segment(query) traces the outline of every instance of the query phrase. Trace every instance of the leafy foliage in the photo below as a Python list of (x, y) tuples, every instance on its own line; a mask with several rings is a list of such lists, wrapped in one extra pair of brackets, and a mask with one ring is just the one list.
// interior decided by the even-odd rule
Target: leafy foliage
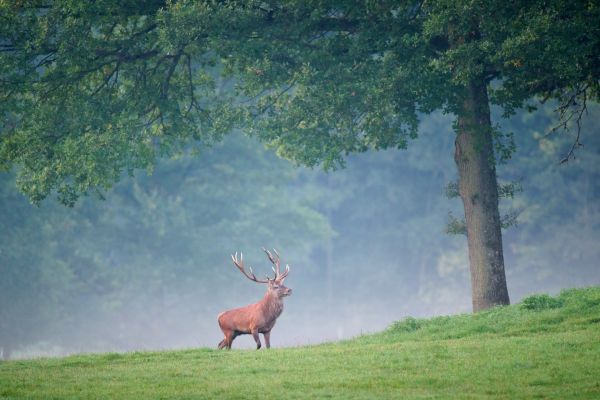
[[(5, 169), (18, 165), (17, 186), (36, 204), (56, 190), (61, 201), (71, 206), (80, 195), (110, 189), (123, 173), (139, 168), (151, 169), (159, 156), (176, 153), (191, 143), (208, 147), (237, 125), (266, 142), (282, 156), (310, 166), (321, 164), (328, 170), (343, 165), (345, 155), (370, 149), (406, 148), (411, 139), (417, 138), (419, 115), (438, 109), (455, 114), (461, 109), (462, 94), (470, 81), (491, 83), (491, 101), (509, 114), (535, 96), (560, 99), (567, 120), (575, 104), (598, 98), (598, 36), (593, 28), (600, 25), (600, 11), (594, 1), (530, 1), (513, 4), (498, 2), (373, 2), (288, 1), (272, 4), (261, 2), (126, 2), (106, 0), (88, 3), (58, 0), (42, 7), (36, 1), (3, 2), (0, 11), (2, 18), (0, 64), (3, 120), (0, 147), (0, 164)], [(515, 149), (510, 135), (496, 133), (499, 160), (507, 160)]]
[[(0, 217), (0, 264), (2, 347), (10, 336), (15, 355), (98, 350), (129, 350), (137, 348), (188, 347), (215, 341), (202, 336), (204, 331), (217, 335), (214, 316), (225, 308), (248, 303), (262, 294), (261, 289), (240, 280), (227, 257), (231, 251), (242, 250), (258, 272), (263, 273), (255, 253), (262, 245), (277, 247), (294, 268), (290, 284), (298, 294), (291, 299), (279, 329), (301, 322), (287, 333), (287, 343), (296, 344), (308, 338), (357, 335), (368, 326), (382, 328), (403, 315), (431, 315), (468, 310), (468, 270), (464, 236), (448, 237), (441, 229), (449, 209), (458, 214), (461, 206), (445, 199), (439, 188), (456, 177), (450, 152), (454, 139), (447, 116), (436, 114), (420, 123), (421, 138), (409, 152), (385, 151), (349, 157), (347, 168), (332, 174), (294, 168), (243, 136), (231, 135), (198, 158), (184, 157), (160, 162), (152, 176), (139, 175), (134, 182), (125, 178), (102, 203), (86, 198), (69, 211), (50, 201), (33, 208), (14, 188), (14, 177), (2, 174), (0, 203), (5, 211)], [(519, 149), (511, 163), (499, 166), (499, 175), (508, 181), (520, 181), (524, 192), (505, 200), (505, 207), (521, 210), (518, 227), (507, 232), (504, 243), (513, 300), (540, 291), (558, 292), (561, 288), (597, 282), (598, 239), (599, 223), (596, 157), (600, 136), (594, 123), (585, 127), (585, 148), (566, 166), (557, 163), (570, 144), (571, 136), (544, 137), (553, 124), (551, 105), (544, 105), (537, 114), (518, 113), (506, 128), (515, 131)], [(590, 108), (590, 119), (595, 121), (599, 108)]]
[[(217, 145), (234, 126), (241, 127), (296, 163), (334, 168), (342, 166), (351, 152), (404, 148), (416, 137), (421, 116), (436, 110), (456, 114), (466, 84), (473, 79), (485, 80), (500, 114), (511, 115), (538, 95), (548, 105), (555, 99), (562, 121), (577, 127), (585, 101), (598, 99), (598, 5), (593, 1), (461, 2), (378, 2), (288, 1), (274, 5), (263, 2), (182, 2), (101, 0), (94, 3), (60, 0), (41, 5), (36, 0), (0, 3), (0, 95), (2, 119), (0, 126), (0, 169), (16, 172), (16, 184), (35, 205), (55, 192), (63, 203), (73, 206), (80, 195), (101, 195), (139, 167), (151, 171), (160, 156), (172, 156)], [(3, 215), (3, 273), (12, 285), (2, 304), (9, 303), (13, 292), (27, 314), (38, 319), (46, 315), (39, 298), (29, 304), (24, 295), (40, 288), (50, 310), (59, 309), (63, 296), (110, 313), (133, 301), (120, 291), (129, 284), (147, 287), (147, 299), (156, 298), (168, 308), (170, 297), (160, 290), (185, 275), (191, 288), (207, 270), (195, 269), (194, 256), (215, 268), (220, 259), (208, 248), (192, 246), (207, 238), (219, 248), (230, 246), (216, 239), (220, 234), (257, 248), (250, 238), (282, 240), (280, 234), (265, 228), (254, 231), (258, 221), (274, 227), (283, 215), (291, 219), (289, 224), (319, 233), (307, 242), (290, 234), (286, 242), (310, 247), (321, 238), (331, 244), (317, 250), (317, 254), (339, 254), (358, 247), (350, 240), (335, 241), (335, 233), (324, 227), (322, 216), (337, 217), (336, 234), (350, 232), (363, 240), (360, 250), (374, 248), (377, 255), (349, 253), (343, 265), (388, 265), (388, 256), (402, 243), (406, 259), (389, 262), (393, 277), (419, 275), (419, 294), (436, 280), (427, 278), (427, 268), (444, 270), (428, 272), (437, 279), (463, 273), (458, 261), (444, 267), (444, 241), (430, 242), (439, 202), (427, 198), (418, 209), (408, 197), (440, 177), (452, 179), (438, 151), (450, 139), (432, 134), (417, 159), (407, 157), (425, 183), (409, 184), (397, 170), (407, 165), (388, 153), (355, 161), (361, 172), (354, 177), (313, 178), (333, 187), (314, 191), (293, 206), (295, 213), (280, 212), (264, 220), (265, 212), (291, 205), (271, 184), (259, 194), (236, 174), (237, 167), (248, 173), (252, 167), (208, 158), (205, 164), (188, 164), (185, 175), (163, 172), (175, 189), (189, 192), (197, 202), (170, 195), (147, 181), (127, 188), (114, 187), (115, 202), (124, 208), (97, 216), (88, 203), (82, 205), (83, 223), (59, 212), (49, 219), (35, 217), (12, 203), (16, 195), (10, 191), (7, 209), (18, 211), (19, 218)], [(514, 160), (500, 167), (511, 181), (530, 175), (533, 189), (516, 201), (525, 206), (523, 240), (512, 240), (511, 254), (524, 262), (515, 262), (515, 275), (536, 272), (536, 281), (557, 286), (545, 263), (545, 253), (569, 262), (557, 275), (568, 276), (573, 265), (585, 265), (588, 277), (595, 254), (598, 215), (595, 162), (574, 165), (570, 172), (555, 174), (547, 167), (564, 148), (564, 139), (553, 140), (539, 132), (535, 135), (496, 135), (497, 158)], [(519, 114), (516, 129), (505, 123), (498, 132), (524, 132), (527, 118)], [(379, 206), (387, 201), (411, 214), (408, 220)], [(328, 281), (351, 279), (328, 264)], [(32, 255), (23, 238), (38, 228), (30, 243), (42, 243)], [(512, 140), (524, 140), (522, 157), (516, 161)], [(533, 117), (544, 127), (549, 119), (547, 106)], [(379, 277), (366, 278), (359, 292), (371, 294), (370, 286)], [(315, 213), (314, 198), (332, 200)], [(366, 190), (356, 196), (364, 207), (349, 201), (358, 187)], [(376, 179), (370, 167), (384, 165), (384, 173)], [(124, 242), (110, 232), (128, 233), (135, 232)], [(565, 238), (576, 238), (568, 252), (563, 252)], [(14, 277), (29, 267), (32, 278)], [(85, 236), (95, 244), (77, 247)], [(172, 235), (176, 244), (165, 245), (165, 235)], [(546, 239), (542, 246), (534, 246), (540, 233)], [(529, 292), (516, 279), (517, 293)], [(61, 271), (55, 279), (45, 268)], [(574, 204), (572, 212), (565, 211), (565, 203)], [(144, 300), (135, 305), (142, 315)], [(250, 192), (253, 200), (240, 205)], [(376, 232), (365, 236), (365, 226)], [(433, 173), (426, 165), (441, 167)], [(569, 215), (575, 223), (562, 223)], [(103, 234), (92, 231), (99, 224)], [(402, 271), (403, 264), (415, 266)]]
[[(197, 330), (198, 325), (213, 325), (214, 318), (197, 318), (201, 315), (216, 315), (220, 304), (238, 295), (243, 302), (257, 289), (240, 279), (231, 279), (235, 274), (234, 268), (229, 268), (228, 254), (237, 250), (259, 250), (261, 246), (272, 246), (284, 251), (284, 256), (302, 265), (302, 255), (308, 253), (330, 229), (329, 224), (318, 211), (289, 197), (283, 187), (294, 174), (290, 165), (265, 152), (260, 145), (237, 135), (231, 135), (225, 142), (204, 153), (202, 159), (187, 157), (163, 162), (156, 169), (153, 177), (141, 176), (135, 182), (127, 179), (115, 187), (109, 200), (99, 203), (87, 198), (71, 210), (52, 203), (37, 208), (29, 205), (13, 190), (14, 178), (7, 174), (2, 174), (0, 203), (4, 210), (12, 210), (0, 216), (0, 298), (3, 304), (0, 321), (0, 347), (6, 352), (33, 345), (59, 346), (74, 351), (84, 346), (88, 350), (124, 348), (136, 346), (158, 347), (168, 333), (162, 326), (176, 327), (185, 336)], [(205, 301), (191, 301), (198, 297)]]
[(467, 228), (464, 219), (460, 219), (454, 216), (452, 212), (448, 212), (448, 220), (445, 228), (445, 232), (450, 235), (467, 235)]

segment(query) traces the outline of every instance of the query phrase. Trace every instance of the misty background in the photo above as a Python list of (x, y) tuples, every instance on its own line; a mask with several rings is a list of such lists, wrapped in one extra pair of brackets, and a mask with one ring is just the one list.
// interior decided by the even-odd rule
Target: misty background
[[(200, 152), (160, 161), (150, 175), (139, 170), (135, 177), (125, 177), (101, 200), (94, 196), (82, 199), (74, 208), (67, 208), (50, 199), (35, 208), (15, 189), (14, 174), (0, 173), (0, 345), (4, 356), (21, 357), (89, 352), (201, 347), (215, 347), (223, 337), (215, 319), (220, 311), (259, 301), (266, 288), (245, 278), (231, 263), (230, 254), (243, 250), (245, 262), (258, 274), (269, 273), (271, 266), (261, 248), (276, 248), (292, 269), (285, 284), (294, 290), (271, 336), (273, 347), (292, 346), (347, 338), (380, 330), (402, 318), (471, 312), (471, 298), (466, 237), (446, 234), (447, 224), (463, 214), (459, 198), (449, 199), (445, 194), (455, 181), (453, 116), (438, 114), (422, 117), (419, 136), (406, 151), (392, 150), (349, 155), (345, 169), (328, 173), (293, 166), (253, 139), (234, 132), (221, 143)], [(508, 287), (512, 304), (535, 292), (557, 293), (563, 288), (600, 284), (600, 145), (599, 106), (589, 108), (575, 160), (558, 165), (574, 141), (574, 133), (549, 133), (555, 123), (551, 105), (546, 105), (534, 114), (520, 113), (508, 120), (494, 118), (504, 133), (513, 133), (517, 150), (506, 164), (497, 166), (499, 182), (522, 188), (513, 197), (501, 199), (501, 211), (517, 217), (518, 224), (504, 231), (504, 249)], [(238, 337), (233, 348), (254, 348), (251, 336)]]

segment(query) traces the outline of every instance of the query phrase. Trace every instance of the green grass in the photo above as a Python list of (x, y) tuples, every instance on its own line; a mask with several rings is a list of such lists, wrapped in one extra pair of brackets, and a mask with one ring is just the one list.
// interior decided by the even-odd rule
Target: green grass
[(484, 312), (423, 320), (410, 318), (397, 322), (383, 332), (345, 341), (315, 346), (255, 351), (245, 350), (222, 351), (203, 349), (168, 352), (141, 352), (122, 354), (84, 355), (58, 358), (0, 362), (0, 398), (62, 399), (67, 398), (154, 399), (195, 399), (214, 398), (269, 399), (447, 398), (470, 399), (496, 398), (513, 399), (547, 399), (600, 398), (600, 287), (564, 291), (558, 297), (532, 296), (518, 305), (497, 308)]

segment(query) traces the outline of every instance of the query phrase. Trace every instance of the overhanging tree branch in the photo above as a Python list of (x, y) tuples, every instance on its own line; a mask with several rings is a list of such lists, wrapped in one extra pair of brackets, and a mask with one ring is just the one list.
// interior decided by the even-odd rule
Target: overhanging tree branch
[(563, 130), (569, 133), (574, 122), (576, 129), (576, 136), (566, 155), (558, 163), (563, 164), (574, 158), (576, 149), (584, 145), (580, 142), (582, 126), (582, 118), (587, 112), (588, 90), (590, 86), (587, 82), (576, 86), (572, 92), (565, 96), (561, 96), (561, 103), (554, 111), (558, 114), (559, 120), (558, 124), (551, 128), (547, 135), (554, 133), (559, 130)]

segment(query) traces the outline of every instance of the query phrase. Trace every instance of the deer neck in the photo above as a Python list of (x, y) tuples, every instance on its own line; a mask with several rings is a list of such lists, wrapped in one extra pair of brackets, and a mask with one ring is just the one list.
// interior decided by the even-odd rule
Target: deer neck
[(283, 299), (270, 292), (267, 292), (264, 297), (261, 303), (262, 308), (264, 313), (270, 317), (272, 317), (268, 319), (275, 319), (280, 315), (283, 310)]

